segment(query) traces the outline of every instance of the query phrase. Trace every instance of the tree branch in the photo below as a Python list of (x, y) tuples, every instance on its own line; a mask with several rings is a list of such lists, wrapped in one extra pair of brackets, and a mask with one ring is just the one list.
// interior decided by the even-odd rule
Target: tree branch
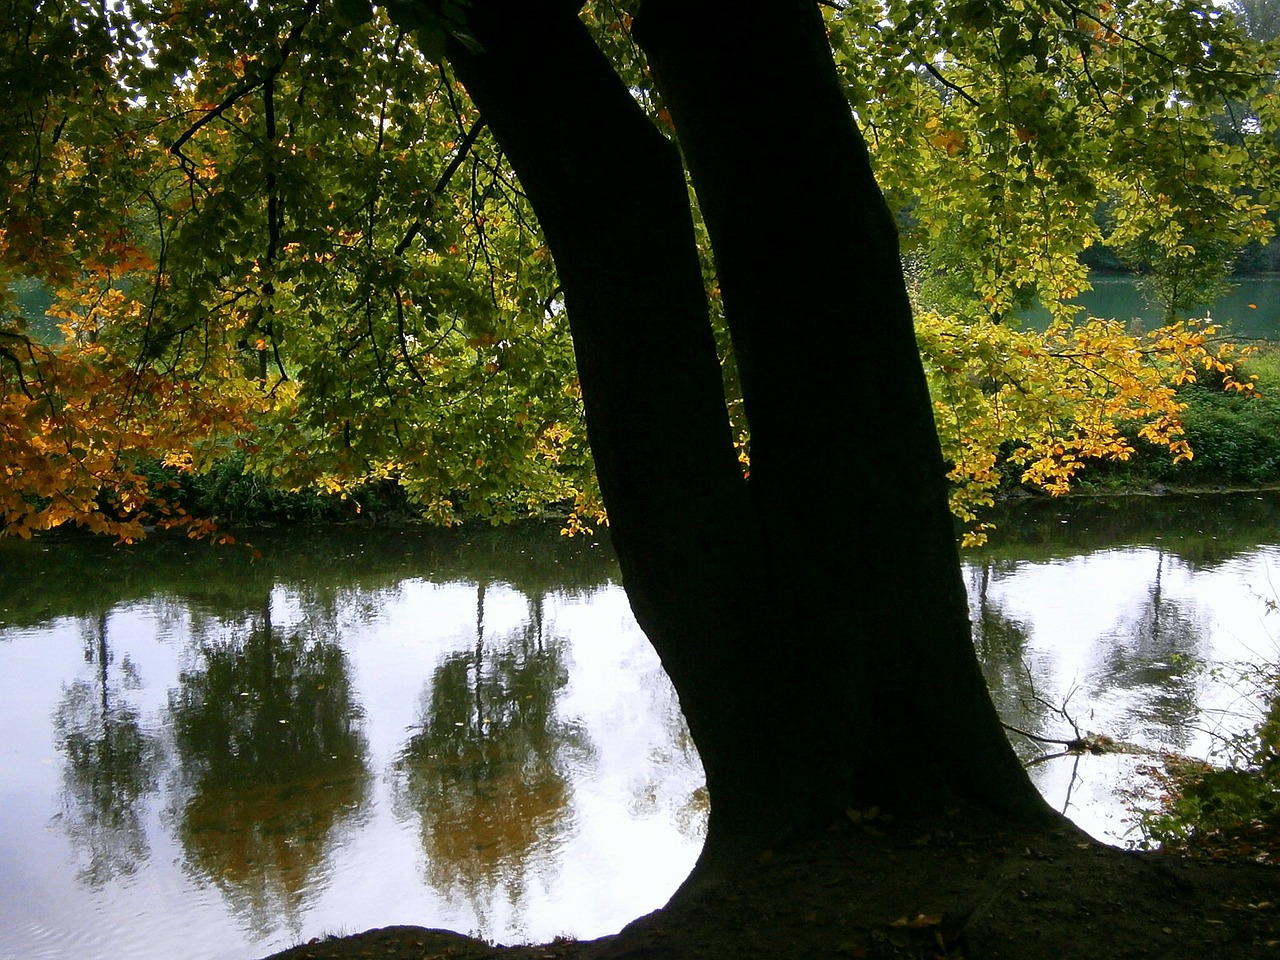
[[(485, 126), (485, 119), (479, 116), (460, 141), (450, 162), (433, 187), (431, 195), (432, 199), (441, 195), (469, 152)], [(408, 247), (421, 231), (423, 221), (419, 218), (412, 223), (405, 235), (394, 249), (394, 254), (398, 256), (403, 254)]]
[(946, 78), (933, 64), (923, 60), (922, 57), (921, 63), (925, 70), (946, 88), (954, 92), (960, 96), (973, 106), (977, 107), (980, 106), (980, 102), (965, 90)]

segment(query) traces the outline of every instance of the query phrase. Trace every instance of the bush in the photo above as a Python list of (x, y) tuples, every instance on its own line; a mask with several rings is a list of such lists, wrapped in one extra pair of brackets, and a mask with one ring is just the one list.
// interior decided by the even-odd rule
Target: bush
[[(1184, 415), (1184, 427), (1195, 456), (1181, 472), (1190, 483), (1212, 483), (1224, 485), (1253, 485), (1280, 482), (1280, 395), (1268, 393), (1253, 398), (1195, 387), (1186, 391), (1187, 410)], [(1180, 473), (1176, 467), (1167, 474), (1172, 478)]]
[(1253, 687), (1252, 695), (1266, 705), (1263, 721), (1250, 731), (1224, 741), (1225, 768), (1183, 758), (1166, 757), (1163, 767), (1148, 770), (1163, 790), (1157, 809), (1139, 811), (1139, 823), (1148, 846), (1159, 844), (1163, 849), (1209, 855), (1273, 860), (1280, 855), (1280, 670), (1273, 666), (1248, 668), (1240, 679)]
[(215, 518), (222, 524), (301, 523), (346, 521), (363, 515), (405, 512), (407, 504), (402, 492), (392, 483), (366, 485), (348, 497), (313, 490), (289, 491), (274, 485), (266, 478), (245, 471), (245, 456), (237, 452), (222, 459), (208, 472), (196, 474), (182, 473), (155, 463), (147, 471), (154, 487), (168, 486), (172, 489), (165, 497), (198, 518)]
[[(1081, 478), (1083, 488), (1145, 488), (1157, 483), (1194, 487), (1230, 487), (1280, 484), (1280, 351), (1272, 350), (1249, 358), (1239, 369), (1243, 376), (1257, 375), (1259, 395), (1251, 397), (1224, 390), (1210, 379), (1183, 387), (1178, 397), (1187, 404), (1182, 423), (1195, 456), (1190, 461), (1175, 464), (1167, 452), (1134, 439), (1135, 455), (1127, 462), (1103, 462), (1091, 464)], [(1136, 438), (1136, 426), (1129, 434)]]

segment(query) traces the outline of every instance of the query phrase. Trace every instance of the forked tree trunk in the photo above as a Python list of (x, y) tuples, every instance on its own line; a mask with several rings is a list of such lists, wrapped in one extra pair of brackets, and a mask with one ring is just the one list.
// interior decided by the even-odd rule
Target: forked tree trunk
[[(791, 828), (826, 824), (850, 803), (930, 810), (974, 800), (1011, 815), (1040, 818), (1046, 810), (1019, 768), (996, 721), (969, 642), (967, 611), (943, 488), (942, 467), (911, 329), (892, 228), (821, 47), (821, 23), (780, 2), (789, 41), (768, 49), (779, 76), (751, 77), (746, 91), (721, 82), (726, 44), (768, 39), (738, 31), (708, 37), (717, 10), (703, 4), (687, 19), (679, 2), (652, 10), (646, 39), (669, 95), (713, 234), (750, 406), (754, 461), (749, 488), (736, 461), (706, 305), (683, 173), (676, 148), (648, 122), (568, 4), (554, 0), (473, 0), (467, 22), (483, 50), (450, 49), (451, 62), (503, 148), (539, 216), (563, 284), (593, 451), (628, 597), (674, 684), (707, 773), (712, 815), (704, 862), (721, 861)], [(794, 70), (781, 140), (761, 143), (752, 100)], [(835, 182), (822, 205), (795, 215), (795, 178)], [(833, 242), (824, 237), (828, 220), (842, 224)], [(747, 157), (764, 150), (783, 163)]]
[(771, 581), (785, 586), (797, 610), (814, 669), (839, 672), (838, 704), (822, 708), (848, 745), (839, 788), (867, 802), (932, 806), (949, 793), (1022, 816), (1042, 816), (1044, 808), (1004, 737), (975, 658), (952, 519), (946, 501), (945, 473), (901, 267), (896, 226), (873, 175), (867, 151), (838, 78), (818, 6), (811, 0), (646, 0), (634, 28), (674, 120), (712, 242), (751, 427), (751, 495), (765, 534)]

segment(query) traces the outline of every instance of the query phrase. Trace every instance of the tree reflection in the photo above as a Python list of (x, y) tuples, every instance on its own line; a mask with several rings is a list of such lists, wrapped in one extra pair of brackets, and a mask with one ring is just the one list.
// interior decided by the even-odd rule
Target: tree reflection
[(257, 934), (269, 933), (283, 917), (296, 929), (302, 907), (322, 876), (330, 849), (341, 830), (350, 830), (366, 804), (369, 780), (365, 743), (358, 726), (362, 713), (352, 694), (345, 655), (336, 641), (278, 636), (272, 625), (269, 596), (260, 620), (242, 640), (202, 643), (200, 668), (182, 672), (169, 704), (185, 792), (180, 804), (179, 835), (191, 868), (220, 888)]
[(571, 830), (571, 767), (588, 762), (593, 752), (582, 728), (557, 716), (556, 698), (568, 679), (561, 638), (545, 635), (542, 599), (530, 601), (527, 621), (502, 637), (487, 639), (484, 634), (485, 584), (478, 585), (476, 640), (473, 650), (451, 655), (438, 666), (423, 697), (420, 725), (395, 762), (399, 815), (416, 815), (424, 851), (426, 881), (449, 898), (461, 892), (486, 927), (487, 904), (500, 886), (518, 914), (535, 861), (547, 861)]
[(138, 686), (137, 670), (126, 656), (112, 676), (107, 614), (99, 615), (85, 641), (85, 661), (95, 666), (93, 680), (78, 679), (66, 687), (53, 721), (56, 744), (65, 757), (62, 824), (82, 857), (77, 879), (97, 888), (115, 877), (133, 875), (148, 856), (149, 849), (139, 807), (143, 797), (156, 789), (162, 752), (158, 738), (142, 729), (137, 711), (121, 695)]
[(1168, 558), (1162, 550), (1156, 552), (1156, 572), (1135, 612), (1111, 634), (1101, 639), (1106, 646), (1090, 679), (1091, 694), (1098, 697), (1128, 691), (1124, 698), (1131, 705), (1137, 723), (1144, 724), (1150, 738), (1177, 750), (1186, 749), (1193, 737), (1193, 725), (1199, 716), (1198, 677), (1203, 663), (1199, 651), (1203, 630), (1182, 603), (1166, 594), (1163, 581)]
[[(1046, 735), (1051, 724), (1037, 691), (1037, 681), (1026, 653), (1031, 628), (1025, 622), (1013, 619), (990, 598), (990, 589), (993, 579), (1016, 573), (1016, 562), (987, 560), (969, 567), (970, 581), (968, 588), (973, 638), (981, 667), (994, 703), (1003, 721), (1018, 729), (1037, 735)], [(1030, 738), (1014, 737), (1015, 746), (1025, 761), (1041, 754), (1041, 747)]]

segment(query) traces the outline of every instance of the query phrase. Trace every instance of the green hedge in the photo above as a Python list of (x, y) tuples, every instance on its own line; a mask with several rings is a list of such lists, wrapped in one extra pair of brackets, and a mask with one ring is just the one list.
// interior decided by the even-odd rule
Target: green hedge
[(1188, 385), (1179, 392), (1180, 399), (1188, 405), (1182, 417), (1187, 438), (1194, 453), (1193, 460), (1175, 464), (1168, 452), (1135, 439), (1136, 456), (1126, 462), (1092, 462), (1081, 477), (1081, 489), (1089, 490), (1147, 489), (1156, 485), (1202, 488), (1252, 487), (1280, 484), (1280, 348), (1272, 348), (1247, 359), (1240, 368), (1243, 376), (1256, 375), (1259, 395), (1250, 397), (1221, 389), (1220, 383), (1204, 382)]

